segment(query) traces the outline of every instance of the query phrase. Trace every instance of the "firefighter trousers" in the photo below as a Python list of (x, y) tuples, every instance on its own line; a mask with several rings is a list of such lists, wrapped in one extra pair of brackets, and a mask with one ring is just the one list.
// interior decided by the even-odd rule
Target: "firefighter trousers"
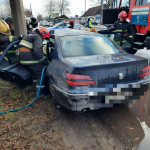
[[(32, 75), (33, 79), (33, 81), (36, 92), (37, 94), (40, 84), (40, 82), (43, 69), (45, 66), (41, 63), (37, 63), (39, 64), (28, 65), (24, 65), (27, 70), (29, 70)], [(41, 89), (39, 95), (40, 96), (45, 96), (46, 92), (45, 94), (45, 74), (44, 74), (42, 82)]]

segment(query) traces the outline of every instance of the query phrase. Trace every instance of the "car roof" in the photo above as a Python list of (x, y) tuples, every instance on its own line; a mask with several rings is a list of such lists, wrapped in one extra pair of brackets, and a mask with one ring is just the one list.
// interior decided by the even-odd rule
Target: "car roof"
[(55, 29), (54, 31), (54, 35), (61, 36), (74, 35), (88, 35), (86, 34), (91, 35), (96, 35), (99, 33), (85, 31), (72, 29)]

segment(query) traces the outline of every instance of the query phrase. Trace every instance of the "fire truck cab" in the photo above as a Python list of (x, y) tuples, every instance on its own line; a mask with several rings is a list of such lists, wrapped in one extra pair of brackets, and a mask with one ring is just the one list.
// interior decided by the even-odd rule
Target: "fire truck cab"
[(118, 1), (108, 0), (107, 2), (103, 1), (102, 12), (102, 21), (101, 19), (102, 24), (109, 26), (113, 26), (114, 22), (118, 19), (118, 14), (122, 11), (126, 11), (128, 15), (129, 20), (130, 20), (134, 30), (134, 49), (136, 50), (143, 49), (146, 45), (147, 49), (150, 49), (150, 10), (150, 0), (122, 0)]

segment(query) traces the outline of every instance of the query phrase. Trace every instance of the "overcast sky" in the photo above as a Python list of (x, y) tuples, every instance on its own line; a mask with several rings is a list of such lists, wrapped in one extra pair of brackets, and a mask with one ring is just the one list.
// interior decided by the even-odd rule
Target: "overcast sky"
[[(45, 16), (48, 14), (45, 11), (45, 5), (49, 3), (47, 2), (50, 0), (23, 0), (24, 8), (30, 8), (30, 4), (31, 2), (33, 16), (35, 16), (36, 17), (38, 13), (43, 14), (41, 15)], [(70, 15), (69, 13), (69, 16), (73, 16), (77, 15), (81, 16), (84, 11), (85, 11), (85, 0), (69, 0), (71, 5), (70, 7), (71, 13)], [(88, 9), (89, 8), (93, 6), (91, 5), (90, 0), (86, 0), (87, 2), (86, 8)]]
[[(30, 4), (31, 2), (33, 16), (36, 17), (37, 17), (38, 13), (43, 14), (41, 15), (46, 16), (47, 14), (45, 10), (45, 6), (48, 4), (49, 0), (23, 0), (24, 8), (30, 9)], [(70, 10), (71, 14), (70, 12), (69, 16), (73, 16), (77, 15), (81, 16), (85, 11), (85, 0), (67, 0), (70, 1)], [(89, 8), (94, 6), (94, 4), (89, 1), (91, 0), (86, 0), (86, 11)], [(5, 0), (0, 0), (0, 8), (3, 7), (4, 3)]]

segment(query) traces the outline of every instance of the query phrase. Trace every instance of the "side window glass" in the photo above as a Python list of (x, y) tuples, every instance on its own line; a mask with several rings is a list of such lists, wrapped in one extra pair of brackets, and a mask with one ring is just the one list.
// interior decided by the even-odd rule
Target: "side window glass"
[[(0, 69), (2, 69), (6, 67), (10, 66), (18, 62), (18, 59), (19, 61), (17, 54), (16, 56), (16, 51), (19, 44), (18, 42), (17, 44), (15, 44), (9, 48), (7, 52), (4, 57), (3, 57), (1, 62), (0, 63)], [(5, 52), (1, 52), (0, 56), (2, 57), (2, 54), (6, 52), (4, 51)]]
[(52, 58), (54, 51), (54, 38), (50, 38), (49, 51), (49, 59), (51, 62)]
[(120, 46), (125, 48), (126, 47), (131, 47), (131, 44), (124, 38), (122, 38), (122, 42), (121, 42)]
[(105, 36), (114, 42), (121, 47), (131, 47), (131, 45), (126, 39), (119, 35), (115, 34), (105, 34)]
[(105, 36), (114, 42), (118, 45), (120, 46), (121, 42), (121, 36), (114, 34), (105, 34)]
[[(54, 38), (50, 38), (49, 47), (49, 54), (50, 56), (53, 51), (54, 49)], [(44, 55), (47, 55), (47, 45), (48, 41), (45, 40), (44, 43), (45, 44), (43, 48), (43, 51)]]

